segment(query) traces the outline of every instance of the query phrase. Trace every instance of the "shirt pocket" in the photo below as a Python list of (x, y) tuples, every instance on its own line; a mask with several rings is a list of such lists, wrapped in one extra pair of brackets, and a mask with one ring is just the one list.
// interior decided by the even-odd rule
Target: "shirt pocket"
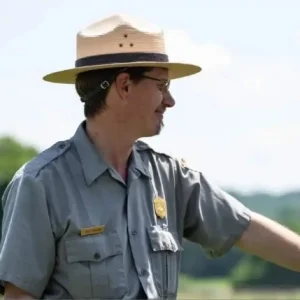
[(68, 266), (69, 290), (74, 298), (107, 298), (121, 298), (127, 291), (123, 261), (123, 254), (121, 241), (117, 233), (108, 232), (97, 235), (82, 237), (77, 237), (65, 241), (66, 251), (66, 255)]
[(148, 234), (151, 248), (150, 253), (152, 269), (154, 276), (155, 283), (158, 291), (161, 297), (175, 297), (177, 293), (178, 279), (178, 275), (180, 264), (180, 254), (183, 249), (178, 240), (177, 232), (168, 230), (159, 226), (151, 226), (148, 230)]

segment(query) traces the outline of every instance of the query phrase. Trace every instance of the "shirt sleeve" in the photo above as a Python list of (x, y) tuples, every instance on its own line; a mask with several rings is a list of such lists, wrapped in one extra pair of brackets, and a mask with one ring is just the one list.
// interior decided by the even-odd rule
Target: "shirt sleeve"
[(220, 188), (214, 185), (200, 172), (192, 170), (186, 167), (181, 167), (179, 176), (180, 178), (180, 188), (182, 197), (186, 204), (186, 209), (184, 219), (184, 237), (193, 242), (200, 244), (207, 254), (212, 258), (222, 256), (231, 249), (247, 227), (251, 218), (251, 211), (235, 198)]
[(43, 186), (39, 180), (24, 173), (18, 176), (15, 176), (8, 186), (2, 198), (2, 207), (3, 211), (2, 224), (2, 235), (0, 247), (0, 285), (3, 294), (4, 291), (4, 282), (9, 282), (37, 298), (41, 298), (52, 272), (55, 260), (55, 243), (52, 231), (45, 193)]

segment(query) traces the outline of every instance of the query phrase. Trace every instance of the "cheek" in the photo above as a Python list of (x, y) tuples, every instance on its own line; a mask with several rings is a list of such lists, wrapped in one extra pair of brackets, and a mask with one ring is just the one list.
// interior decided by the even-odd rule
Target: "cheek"
[(146, 102), (145, 104), (149, 109), (153, 111), (162, 103), (163, 99), (163, 94), (157, 89), (156, 89), (150, 93), (146, 96), (145, 102)]
[(150, 89), (146, 90), (146, 88), (140, 95), (142, 96), (138, 97), (131, 102), (131, 107), (133, 119), (134, 118), (142, 119), (145, 118), (152, 116), (157, 107), (161, 104), (163, 100), (163, 96), (161, 92), (157, 89)]
[(141, 103), (135, 108), (135, 112), (136, 116), (140, 119), (144, 119), (152, 113), (153, 113), (153, 109), (150, 103), (145, 101), (146, 102)]
[(134, 121), (135, 120), (141, 121), (143, 118), (144, 120), (148, 113), (149, 115), (149, 110), (147, 102), (142, 100), (143, 99), (136, 99), (137, 101), (132, 102), (126, 113), (127, 117), (130, 116), (130, 120)]
[(146, 116), (152, 116), (159, 105), (161, 104), (162, 100), (156, 95), (153, 97), (148, 97), (144, 99), (143, 104), (141, 108), (141, 112)]

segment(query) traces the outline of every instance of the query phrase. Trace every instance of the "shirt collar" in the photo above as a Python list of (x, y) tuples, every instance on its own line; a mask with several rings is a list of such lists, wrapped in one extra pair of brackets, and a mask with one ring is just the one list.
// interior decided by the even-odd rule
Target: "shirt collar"
[[(111, 167), (108, 163), (107, 163), (88, 137), (85, 130), (86, 126), (86, 122), (84, 120), (78, 127), (74, 135), (71, 140), (73, 141), (76, 149), (78, 153), (87, 185), (89, 185)], [(147, 167), (141, 157), (134, 145), (132, 152), (129, 169), (137, 171), (145, 176), (150, 178), (150, 174)]]
[(135, 169), (145, 176), (149, 178), (151, 178), (151, 177), (148, 166), (146, 165), (137, 149), (136, 148), (135, 144), (132, 151), (132, 158), (130, 166), (130, 168)]
[(76, 149), (79, 156), (86, 182), (89, 185), (97, 178), (103, 174), (109, 167), (109, 166), (105, 161), (101, 155), (97, 150), (87, 135), (85, 130), (86, 124), (84, 120), (78, 127), (72, 139), (74, 143)]

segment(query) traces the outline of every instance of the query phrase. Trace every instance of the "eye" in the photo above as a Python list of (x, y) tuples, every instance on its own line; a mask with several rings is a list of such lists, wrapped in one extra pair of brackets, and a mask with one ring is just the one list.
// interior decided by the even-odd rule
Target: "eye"
[(170, 85), (170, 81), (165, 81), (159, 84), (158, 85), (159, 89), (163, 91), (168, 90)]

